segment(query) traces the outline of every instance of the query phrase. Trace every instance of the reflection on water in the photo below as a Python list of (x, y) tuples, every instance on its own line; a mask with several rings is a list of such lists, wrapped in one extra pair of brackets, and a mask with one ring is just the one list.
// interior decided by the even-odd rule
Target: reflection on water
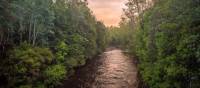
[(64, 82), (64, 86), (61, 88), (137, 88), (137, 70), (132, 58), (129, 58), (123, 54), (121, 50), (117, 49), (111, 49), (113, 50), (108, 50), (101, 55), (100, 58), (94, 59), (94, 60), (89, 62), (86, 66), (79, 69), (78, 69), (76, 74), (68, 80), (67, 80)]

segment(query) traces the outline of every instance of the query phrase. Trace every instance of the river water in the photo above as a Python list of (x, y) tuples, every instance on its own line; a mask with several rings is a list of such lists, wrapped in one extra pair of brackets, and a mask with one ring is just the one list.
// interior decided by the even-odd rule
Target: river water
[(78, 69), (77, 70), (74, 76), (70, 77), (68, 80), (64, 81), (64, 85), (60, 88), (137, 88), (138, 84), (137, 82), (138, 76), (136, 65), (134, 61), (134, 58), (130, 58), (125, 55), (122, 51), (122, 50), (114, 48), (115, 49), (111, 49), (109, 48), (101, 55), (99, 57), (88, 62), (85, 66)]

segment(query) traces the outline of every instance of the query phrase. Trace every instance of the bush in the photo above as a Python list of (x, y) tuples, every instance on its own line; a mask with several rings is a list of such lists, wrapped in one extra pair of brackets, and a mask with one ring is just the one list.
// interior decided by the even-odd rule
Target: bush
[[(52, 61), (53, 56), (49, 49), (45, 48), (33, 47), (25, 43), (23, 44), (22, 44), (18, 47), (17, 47), (13, 50), (11, 52), (10, 56), (10, 60), (12, 64), (11, 68), (14, 68), (9, 71), (13, 73), (8, 73), (10, 77), (10, 81), (13, 85), (10, 86), (15, 86), (15, 87), (19, 84), (34, 84), (42, 78), (42, 71), (50, 65)], [(24, 87), (26, 87), (25, 85)]]
[(58, 65), (49, 66), (46, 70), (45, 68), (44, 75), (46, 79), (45, 80), (45, 84), (50, 84), (48, 85), (54, 86), (60, 84), (60, 81), (64, 79), (66, 77), (67, 73), (66, 67), (62, 65), (58, 64)]

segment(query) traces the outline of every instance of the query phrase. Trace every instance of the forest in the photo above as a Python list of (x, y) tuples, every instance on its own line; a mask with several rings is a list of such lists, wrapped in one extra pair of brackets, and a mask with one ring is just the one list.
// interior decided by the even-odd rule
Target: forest
[(75, 68), (80, 67), (85, 65), (87, 61), (104, 52), (107, 47), (114, 46), (124, 50), (130, 55), (137, 57), (139, 73), (141, 76), (140, 80), (142, 81), (141, 88), (200, 88), (200, 0), (127, 0), (126, 7), (128, 8), (123, 9), (124, 13), (119, 24), (119, 27), (106, 27), (103, 22), (97, 20), (88, 6), (87, 0), (0, 0), (0, 79), (0, 88), (55, 88), (60, 85), (62, 85), (62, 81), (75, 73)]
[(135, 55), (139, 61), (138, 65), (140, 74), (141, 74), (141, 78), (144, 82), (141, 88), (200, 88), (200, 0), (152, 0), (152, 3), (148, 3), (148, 0), (128, 0), (128, 2), (126, 5), (128, 8), (124, 10), (125, 14), (119, 28), (115, 28), (111, 32), (111, 42), (115, 44), (124, 49), (128, 50), (131, 55)]
[(87, 6), (87, 2), (80, 0), (58, 0), (54, 1), (48, 0), (1, 0), (0, 3), (0, 60), (1, 58), (0, 67), (0, 87), (7, 88), (52, 88), (60, 84), (60, 81), (73, 74), (75, 67), (84, 65), (87, 59), (90, 59), (99, 53), (103, 51), (106, 46), (107, 41), (106, 38), (106, 28), (103, 23), (96, 20)]

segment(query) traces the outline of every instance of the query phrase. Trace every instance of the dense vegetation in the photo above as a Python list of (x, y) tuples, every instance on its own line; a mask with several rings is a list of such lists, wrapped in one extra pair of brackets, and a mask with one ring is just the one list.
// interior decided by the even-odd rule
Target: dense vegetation
[(111, 45), (118, 46), (118, 47), (129, 50), (130, 54), (133, 54), (137, 56), (139, 60), (139, 69), (141, 76), (145, 83), (145, 86), (152, 88), (200, 88), (200, 0), (128, 0), (127, 7), (124, 11), (124, 15), (120, 24), (119, 27), (110, 27), (108, 32), (103, 23), (97, 21), (87, 6), (87, 1), (81, 0), (0, 0), (0, 79), (0, 87), (5, 88), (53, 88), (61, 84), (61, 81), (74, 73), (74, 68), (80, 66), (84, 65), (87, 59), (90, 59), (104, 50), (109, 40)]
[(131, 47), (133, 42), (132, 40), (134, 36), (133, 35), (133, 29), (132, 31), (127, 22), (125, 21), (121, 21), (120, 26), (121, 27), (109, 27), (108, 30), (109, 28), (108, 35), (109, 33), (108, 38), (109, 44), (110, 46), (114, 46), (119, 48), (126, 49)]
[(84, 65), (86, 60), (91, 58), (102, 51), (103, 51), (106, 46), (107, 42), (106, 37), (106, 27), (102, 23), (97, 21), (87, 6), (87, 2), (82, 0), (0, 0), (0, 60), (0, 87), (7, 88), (52, 88), (59, 85), (62, 80), (67, 78), (69, 75), (73, 73), (73, 69), (78, 66)]
[[(145, 3), (149, 0), (129, 0), (129, 2), (125, 5), (129, 8), (125, 9), (126, 20), (128, 21), (127, 25), (131, 25), (129, 29), (135, 30), (131, 33), (123, 33), (123, 31), (117, 31), (118, 35), (116, 38), (119, 39), (121, 46), (126, 46), (127, 38), (131, 43), (127, 48), (133, 52), (139, 59), (139, 69), (143, 79), (148, 87), (153, 88), (200, 88), (200, 0), (154, 0), (150, 3)], [(118, 28), (123, 30), (123, 25)], [(128, 37), (134, 35), (131, 39)], [(115, 34), (117, 33), (111, 32)], [(129, 36), (126, 35), (129, 34)]]

